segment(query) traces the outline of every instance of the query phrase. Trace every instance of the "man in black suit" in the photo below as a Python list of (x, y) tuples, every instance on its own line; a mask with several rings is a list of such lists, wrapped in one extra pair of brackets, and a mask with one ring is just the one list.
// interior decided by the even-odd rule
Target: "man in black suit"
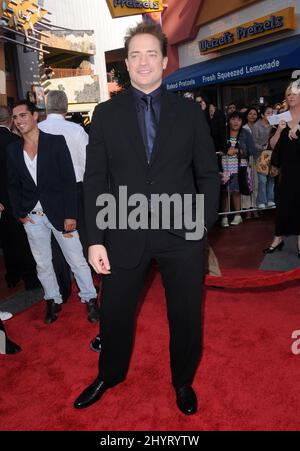
[[(126, 187), (128, 196), (137, 195), (146, 198), (146, 213), (152, 224), (153, 215), (158, 212), (154, 208), (154, 195), (177, 195), (182, 200), (186, 194), (193, 197), (192, 212), (197, 213), (194, 201), (197, 193), (204, 194), (204, 216), (197, 222), (205, 221), (205, 226), (208, 230), (216, 221), (220, 180), (215, 152), (207, 125), (202, 112), (194, 103), (168, 93), (162, 87), (162, 75), (167, 63), (166, 50), (168, 41), (158, 25), (143, 23), (130, 31), (125, 40), (126, 62), (131, 81), (131, 88), (125, 93), (97, 106), (95, 110), (91, 126), (84, 183), (86, 218), (89, 241), (89, 260), (96, 272), (103, 274), (101, 298), (101, 349), (98, 378), (84, 390), (74, 403), (75, 408), (84, 408), (99, 400), (107, 390), (125, 379), (129, 364), (133, 342), (135, 313), (139, 295), (152, 260), (156, 260), (163, 279), (166, 294), (170, 332), (170, 350), (172, 381), (176, 394), (178, 407), (186, 416), (197, 412), (197, 397), (191, 386), (199, 362), (201, 351), (201, 297), (203, 269), (203, 239), (187, 238), (187, 226), (175, 226), (176, 215), (171, 216), (172, 221), (169, 227), (164, 227), (160, 221), (158, 229), (125, 228), (122, 217), (116, 227), (112, 220), (112, 226), (105, 230), (105, 208), (101, 210), (98, 205), (106, 205), (100, 195), (107, 192), (114, 197), (119, 208), (116, 215), (123, 215), (127, 206), (118, 194)], [(128, 207), (129, 216), (135, 211)], [(142, 217), (145, 213), (141, 208), (140, 213)]]
[(5, 106), (0, 106), (0, 211), (1, 215), (0, 222), (0, 231), (1, 243), (6, 271), (5, 277), (8, 288), (15, 287), (20, 280), (23, 279), (25, 287), (28, 290), (36, 288), (40, 286), (39, 280), (37, 279), (36, 268), (36, 264), (33, 258), (28, 242), (26, 234), (22, 226), (13, 216), (9, 200), (7, 185), (6, 150), (8, 145), (19, 140), (18, 136), (10, 131), (12, 120), (10, 110)]
[(70, 266), (80, 290), (79, 296), (84, 303), (90, 302), (94, 303), (97, 296), (92, 280), (90, 269), (84, 257), (76, 226), (77, 210), (77, 194), (75, 174), (70, 154), (64, 137), (59, 135), (52, 135), (39, 131), (37, 124), (38, 114), (34, 105), (26, 100), (22, 100), (13, 107), (13, 121), (24, 139), (11, 144), (7, 150), (8, 184), (11, 203), (14, 216), (22, 223), (27, 234), (31, 250), (37, 265), (38, 277), (43, 287), (47, 304), (45, 321), (48, 325), (57, 319), (57, 312), (61, 310), (62, 297), (59, 288), (52, 263), (51, 240), (51, 234), (53, 234)]

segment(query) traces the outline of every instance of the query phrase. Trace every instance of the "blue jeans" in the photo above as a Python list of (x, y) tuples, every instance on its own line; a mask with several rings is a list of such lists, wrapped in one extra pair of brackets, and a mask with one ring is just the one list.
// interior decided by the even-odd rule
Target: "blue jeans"
[(25, 223), (24, 226), (32, 253), (37, 265), (37, 275), (43, 287), (45, 300), (53, 299), (58, 304), (62, 303), (62, 300), (52, 262), (51, 241), (51, 233), (53, 233), (61, 249), (66, 260), (74, 274), (77, 283), (80, 290), (79, 295), (82, 302), (86, 302), (97, 297), (97, 294), (93, 283), (90, 269), (83, 255), (82, 246), (79, 239), (78, 232), (72, 232), (72, 238), (68, 238), (64, 237), (63, 233), (55, 229), (48, 219), (46, 215), (42, 216), (28, 214), (28, 215), (34, 222), (34, 224), (30, 222)]
[(258, 173), (258, 193), (256, 201), (257, 205), (262, 204), (266, 204), (269, 202), (274, 202), (274, 178), (263, 174)]

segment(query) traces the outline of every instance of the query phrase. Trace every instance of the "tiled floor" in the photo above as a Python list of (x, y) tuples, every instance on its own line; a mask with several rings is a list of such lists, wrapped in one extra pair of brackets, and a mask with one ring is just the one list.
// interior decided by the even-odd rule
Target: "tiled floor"
[(42, 289), (39, 289), (27, 291), (26, 292), (23, 281), (21, 281), (13, 288), (7, 288), (5, 277), (5, 270), (3, 256), (0, 248), (0, 310), (4, 311), (8, 311), (14, 314), (20, 311), (24, 310), (29, 307), (40, 299), (42, 299), (43, 293)]

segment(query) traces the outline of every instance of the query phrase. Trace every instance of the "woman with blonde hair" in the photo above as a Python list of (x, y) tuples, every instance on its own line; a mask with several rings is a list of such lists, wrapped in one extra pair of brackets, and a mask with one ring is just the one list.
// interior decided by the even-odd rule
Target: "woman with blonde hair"
[(298, 256), (300, 259), (300, 128), (299, 124), (300, 120), (300, 87), (293, 82), (288, 87), (285, 94), (288, 107), (291, 114), (292, 120), (286, 123), (283, 120), (279, 125), (276, 132), (270, 141), (270, 145), (274, 149), (271, 162), (275, 166), (280, 167), (280, 176), (278, 182), (276, 206), (277, 204), (275, 223), (275, 236), (270, 246), (263, 251), (270, 254), (276, 250), (281, 250), (284, 245), (283, 236), (294, 235), (298, 235)]

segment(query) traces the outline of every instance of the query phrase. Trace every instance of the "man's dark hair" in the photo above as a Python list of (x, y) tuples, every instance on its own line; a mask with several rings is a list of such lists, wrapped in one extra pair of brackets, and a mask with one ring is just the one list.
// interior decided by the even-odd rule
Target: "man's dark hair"
[(127, 33), (124, 39), (126, 58), (128, 57), (128, 53), (129, 47), (130, 42), (133, 37), (140, 34), (150, 34), (155, 37), (159, 40), (161, 50), (163, 57), (167, 57), (167, 37), (163, 32), (160, 25), (149, 21), (138, 23), (135, 27), (128, 29)]
[(12, 109), (13, 108), (24, 105), (27, 106), (28, 111), (30, 111), (33, 116), (34, 112), (38, 112), (38, 110), (35, 104), (25, 99), (23, 99), (18, 101), (13, 105)]

